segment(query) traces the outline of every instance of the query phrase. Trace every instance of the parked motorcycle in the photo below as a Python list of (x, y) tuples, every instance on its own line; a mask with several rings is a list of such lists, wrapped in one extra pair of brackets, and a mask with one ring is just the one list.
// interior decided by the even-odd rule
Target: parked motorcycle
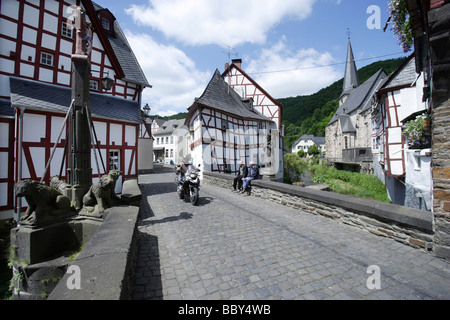
[[(177, 192), (181, 200), (185, 197), (189, 197), (190, 201), (193, 205), (197, 205), (199, 200), (199, 196), (200, 182), (199, 175), (200, 169), (196, 168), (191, 164), (187, 164), (187, 169), (184, 175), (178, 183), (178, 176), (176, 180), (177, 188)], [(182, 173), (177, 170), (177, 176)]]

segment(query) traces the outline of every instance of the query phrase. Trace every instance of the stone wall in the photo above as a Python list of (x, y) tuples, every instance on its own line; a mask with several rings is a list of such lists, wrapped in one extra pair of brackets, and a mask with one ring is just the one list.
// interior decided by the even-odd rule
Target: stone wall
[[(333, 219), (338, 222), (343, 223), (366, 230), (376, 235), (391, 238), (410, 246), (431, 251), (433, 243), (433, 229), (432, 225), (433, 219), (431, 213), (419, 210), (345, 195), (295, 186), (271, 181), (255, 180), (252, 184), (252, 196), (279, 203), (292, 208), (298, 209), (300, 214), (308, 213), (321, 215)], [(230, 175), (204, 172), (204, 183), (230, 189), (234, 176)]]
[[(134, 278), (135, 263), (137, 255), (137, 244), (138, 240), (137, 225), (140, 211), (139, 202), (142, 196), (137, 180), (133, 179), (124, 182), (122, 196), (128, 205), (116, 206), (108, 209), (108, 214), (96, 231), (89, 239), (83, 249), (69, 267), (75, 267), (79, 272), (66, 273), (49, 295), (48, 300), (128, 300), (132, 298)], [(79, 276), (79, 288), (69, 288), (68, 283), (73, 284), (75, 276)]]
[(433, 208), (435, 220), (435, 238), (434, 238), (436, 254), (441, 257), (450, 258), (450, 134), (449, 129), (450, 113), (450, 3), (447, 1), (431, 1), (432, 8), (428, 13), (429, 33), (429, 40), (433, 73), (432, 74), (433, 81), (432, 96), (433, 122), (433, 183), (434, 193)]
[(80, 288), (69, 288), (68, 283), (74, 283), (75, 272), (65, 273), (62, 279), (50, 294), (47, 300), (126, 300), (131, 298), (134, 272), (134, 263), (137, 253), (137, 223), (139, 211), (139, 207), (131, 206), (112, 207), (106, 218), (95, 234), (91, 237), (82, 251), (70, 265), (78, 268)]

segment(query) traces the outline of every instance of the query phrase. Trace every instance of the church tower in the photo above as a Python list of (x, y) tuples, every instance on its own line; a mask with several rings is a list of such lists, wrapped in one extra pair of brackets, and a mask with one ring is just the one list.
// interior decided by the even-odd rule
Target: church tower
[(352, 90), (360, 85), (359, 77), (357, 71), (355, 62), (352, 48), (350, 38), (350, 34), (348, 34), (348, 44), (347, 57), (344, 78), (343, 87), (343, 91), (340, 98), (340, 105), (342, 105), (346, 100), (348, 96)]

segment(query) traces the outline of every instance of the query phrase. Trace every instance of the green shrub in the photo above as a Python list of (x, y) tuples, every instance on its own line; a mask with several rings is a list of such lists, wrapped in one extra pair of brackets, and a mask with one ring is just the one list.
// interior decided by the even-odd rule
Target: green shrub
[(368, 198), (383, 202), (390, 203), (384, 184), (375, 176), (359, 173), (340, 170), (333, 167), (331, 168), (320, 165), (313, 165), (308, 169), (313, 173), (312, 180), (317, 183), (325, 183), (329, 185), (331, 190), (339, 193), (352, 195), (364, 198)]

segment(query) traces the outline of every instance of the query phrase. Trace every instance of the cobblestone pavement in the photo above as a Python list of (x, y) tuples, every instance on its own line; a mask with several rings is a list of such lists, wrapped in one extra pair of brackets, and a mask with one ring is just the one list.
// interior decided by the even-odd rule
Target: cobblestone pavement
[[(263, 200), (234, 193), (228, 190), (206, 185), (201, 187), (199, 206), (194, 207), (187, 201), (177, 199), (174, 170), (157, 166), (154, 174), (139, 176), (139, 182), (143, 191), (142, 211), (138, 227), (139, 237), (134, 299), (238, 300), (335, 299), (450, 299), (450, 264), (428, 253), (347, 225), (341, 224), (321, 216), (312, 215)], [(373, 271), (369, 266), (378, 266), (380, 272)], [(379, 283), (381, 288), (369, 289)], [(381, 276), (378, 283), (377, 273)]]

